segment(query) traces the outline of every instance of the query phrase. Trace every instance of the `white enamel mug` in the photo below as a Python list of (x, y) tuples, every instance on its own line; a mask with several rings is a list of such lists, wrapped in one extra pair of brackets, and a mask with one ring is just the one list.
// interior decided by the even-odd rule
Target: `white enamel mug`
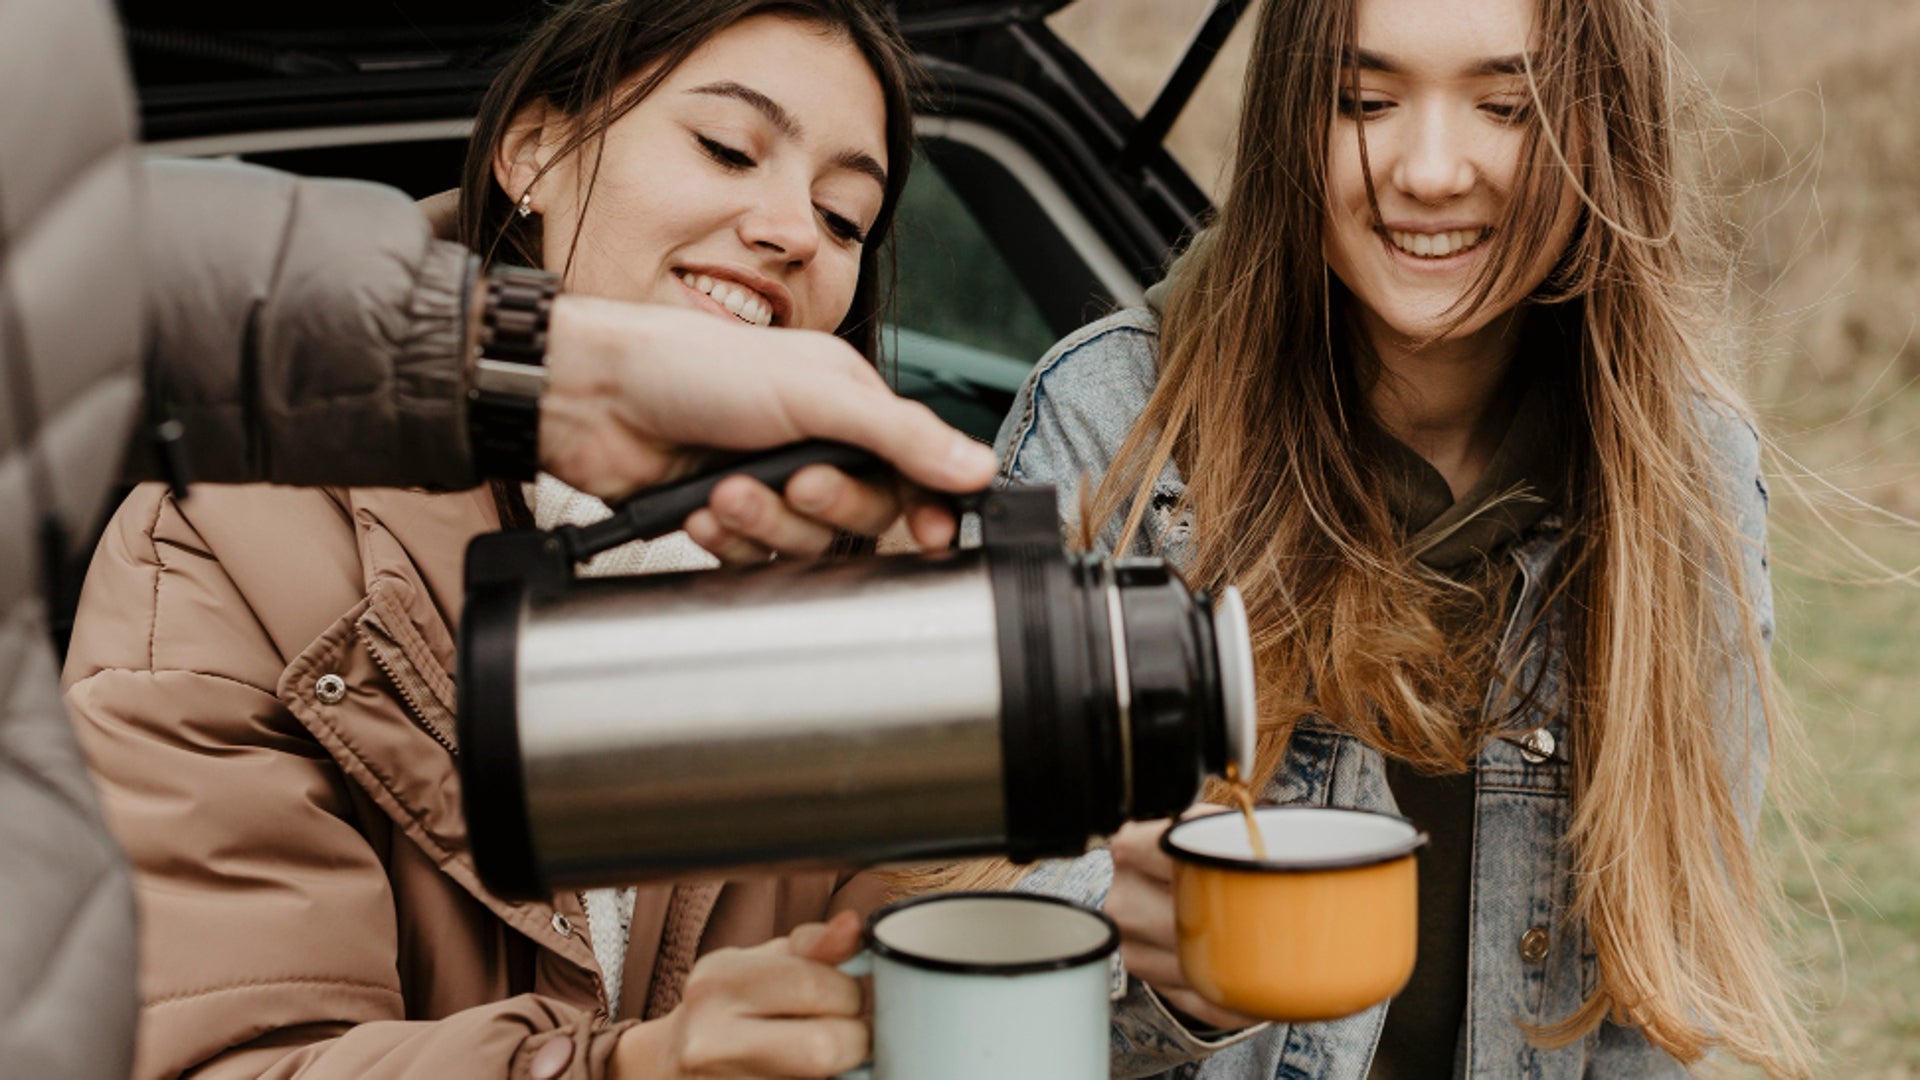
[(851, 974), (873, 976), (873, 1061), (841, 1077), (855, 1080), (1108, 1080), (1109, 1066), (1109, 960), (1119, 944), (1119, 929), (1104, 914), (1062, 899), (1018, 893), (968, 892), (932, 895), (894, 903), (870, 916), (865, 931), (866, 950), (841, 968)]

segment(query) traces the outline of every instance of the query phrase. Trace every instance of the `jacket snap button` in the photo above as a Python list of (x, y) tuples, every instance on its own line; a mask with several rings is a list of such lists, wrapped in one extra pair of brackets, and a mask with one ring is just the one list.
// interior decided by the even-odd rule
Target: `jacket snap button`
[(1557, 748), (1557, 743), (1552, 733), (1543, 727), (1527, 734), (1521, 741), (1522, 756), (1527, 762), (1535, 764), (1542, 763), (1552, 758)]
[(315, 695), (321, 703), (331, 705), (339, 703), (346, 695), (346, 685), (344, 679), (334, 674), (328, 674), (320, 677), (315, 684)]
[(555, 912), (551, 919), (551, 926), (561, 937), (570, 937), (572, 933), (571, 921), (563, 913)]
[(1539, 963), (1545, 960), (1549, 952), (1550, 938), (1549, 933), (1542, 927), (1534, 927), (1527, 930), (1520, 938), (1519, 949), (1522, 959), (1529, 963)]

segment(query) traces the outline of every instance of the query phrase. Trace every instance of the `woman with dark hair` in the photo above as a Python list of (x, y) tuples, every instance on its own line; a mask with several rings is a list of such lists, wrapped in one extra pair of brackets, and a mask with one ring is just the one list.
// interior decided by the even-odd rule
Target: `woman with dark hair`
[[(1811, 1071), (1810, 1042), (1767, 918), (1781, 891), (1753, 847), (1771, 747), (1793, 746), (1792, 723), (1767, 674), (1771, 628), (1759, 444), (1725, 357), (1727, 261), (1683, 134), (1701, 98), (1651, 0), (1271, 0), (1259, 12), (1230, 189), (1214, 224), (1190, 247), (1149, 310), (1123, 312), (1072, 335), (1041, 361), (999, 436), (1004, 479), (1091, 488), (1065, 504), (1082, 541), (1105, 552), (1167, 554), (1200, 589), (1238, 585), (1253, 621), (1262, 728), (1253, 783), (1264, 800), (1403, 812), (1434, 836), (1420, 863), (1420, 954), (1411, 984), (1393, 1003), (1338, 1021), (1254, 1029), (1195, 993), (1176, 961), (1164, 824), (1124, 829), (1108, 850), (1025, 874), (1019, 885), (1103, 902), (1122, 928), (1129, 994), (1118, 1010), (1116, 1075), (1627, 1078), (1672, 1076), (1717, 1050), (1789, 1077)], [(1013, 880), (1018, 870), (973, 867), (912, 879), (914, 887)]]
[[(143, 935), (137, 1076), (520, 1077), (829, 1076), (864, 1059), (868, 1041), (858, 984), (832, 967), (856, 948), (857, 912), (878, 900), (878, 890), (829, 872), (559, 895), (544, 903), (509, 903), (487, 893), (473, 872), (456, 768), (451, 676), (465, 543), (476, 534), (530, 518), (546, 526), (606, 508), (545, 476), (537, 485), (458, 492), (201, 487), (179, 502), (162, 485), (137, 489), (111, 523), (90, 574), (66, 670), (67, 694), (111, 824), (134, 864)], [(462, 237), (484, 254), (559, 273), (571, 294), (675, 305), (718, 319), (840, 335), (874, 360), (881, 296), (874, 267), (911, 158), (910, 56), (886, 17), (860, 0), (584, 0), (556, 8), (500, 75), (481, 110), (462, 194)], [(774, 494), (742, 480), (688, 522), (694, 538), (727, 559), (820, 553), (834, 537), (822, 526), (779, 512)], [(712, 558), (683, 536), (607, 553), (592, 571), (705, 566)], [(837, 471), (801, 473), (784, 493), (794, 504), (865, 503)]]

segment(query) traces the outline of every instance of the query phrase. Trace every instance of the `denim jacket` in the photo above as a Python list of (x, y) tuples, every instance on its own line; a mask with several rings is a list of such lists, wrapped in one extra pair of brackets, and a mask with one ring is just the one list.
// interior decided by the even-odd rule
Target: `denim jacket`
[[(1586, 930), (1568, 914), (1574, 896), (1567, 833), (1570, 821), (1571, 740), (1562, 695), (1564, 612), (1554, 609), (1524, 643), (1511, 630), (1533, 620), (1563, 544), (1563, 522), (1550, 514), (1511, 549), (1523, 582), (1502, 656), (1522, 686), (1536, 687), (1517, 726), (1526, 736), (1490, 742), (1477, 756), (1470, 910), (1470, 985), (1465, 1020), (1451, 1071), (1457, 1077), (1547, 1078), (1680, 1076), (1682, 1067), (1631, 1028), (1608, 1022), (1574, 1045), (1553, 1051), (1532, 1046), (1522, 1026), (1552, 1023), (1571, 1015), (1597, 986), (1597, 960)], [(1022, 390), (997, 439), (1004, 483), (1056, 484), (1071, 535), (1082, 483), (1095, 485), (1145, 404), (1156, 381), (1157, 322), (1152, 312), (1133, 310), (1111, 316), (1068, 337), (1042, 359)], [(1127, 978), (1115, 1008), (1112, 1033), (1114, 1076), (1329, 1078), (1364, 1080), (1384, 1022), (1385, 1005), (1333, 1022), (1266, 1026), (1212, 1040), (1185, 1029), (1139, 981)], [(1268, 801), (1397, 811), (1379, 752), (1311, 717), (1292, 738), (1284, 761), (1260, 797)], [(1722, 410), (1702, 408), (1716, 456), (1733, 485), (1729, 504), (1746, 536), (1745, 595), (1771, 639), (1772, 616), (1763, 545), (1766, 493), (1758, 472), (1758, 439), (1750, 427)], [(1184, 486), (1171, 462), (1154, 483), (1152, 504), (1130, 554), (1162, 553), (1178, 565), (1190, 558), (1189, 521), (1174, 512)], [(1740, 802), (1751, 832), (1764, 780), (1766, 732), (1756, 690), (1730, 714), (1730, 763), (1748, 780)], [(1111, 883), (1111, 859), (1100, 849), (1074, 859), (1039, 864), (1018, 887), (1100, 904)], [(1099, 536), (1100, 548), (1110, 554), (1118, 538), (1117, 521)]]

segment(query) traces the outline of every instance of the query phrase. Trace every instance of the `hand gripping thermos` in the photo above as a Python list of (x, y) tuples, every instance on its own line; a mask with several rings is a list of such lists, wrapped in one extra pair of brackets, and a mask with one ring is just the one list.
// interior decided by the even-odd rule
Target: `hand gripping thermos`
[(458, 677), (461, 778), (475, 859), (486, 887), (505, 897), (749, 867), (844, 866), (1001, 854), (1020, 860), (1074, 853), (1127, 820), (1172, 816), (1193, 802), (1204, 774), (1251, 766), (1254, 714), (1250, 644), (1244, 610), (1231, 587), (1215, 601), (1192, 592), (1162, 560), (1106, 561), (1064, 551), (1052, 488), (999, 489), (976, 500), (983, 544), (969, 550), (618, 578), (576, 578), (571, 569), (603, 549), (673, 531), (722, 476), (743, 472), (777, 485), (804, 464), (824, 460), (850, 470), (874, 468), (871, 457), (833, 444), (805, 444), (630, 501), (601, 525), (483, 535), (469, 546)]

